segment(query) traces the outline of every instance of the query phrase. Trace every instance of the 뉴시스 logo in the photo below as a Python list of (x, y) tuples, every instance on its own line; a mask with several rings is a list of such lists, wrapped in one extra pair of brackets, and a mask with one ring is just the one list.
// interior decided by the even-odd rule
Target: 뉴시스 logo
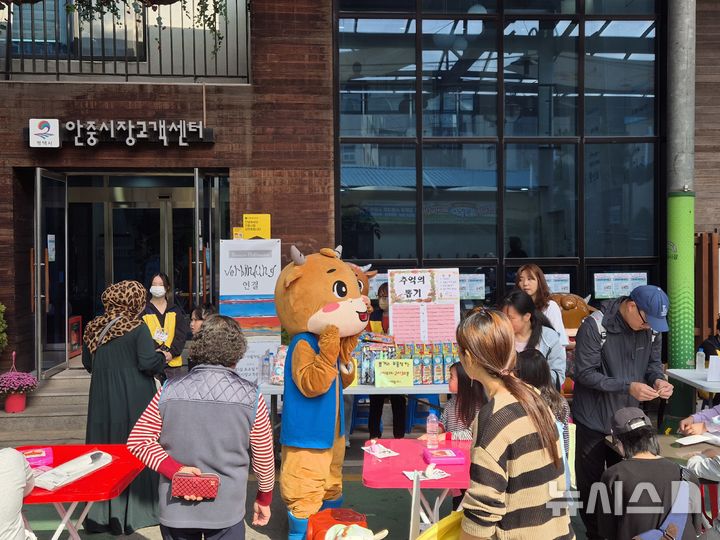
[(29, 120), (29, 140), (31, 148), (60, 148), (60, 132), (58, 119), (40, 119), (34, 118)]

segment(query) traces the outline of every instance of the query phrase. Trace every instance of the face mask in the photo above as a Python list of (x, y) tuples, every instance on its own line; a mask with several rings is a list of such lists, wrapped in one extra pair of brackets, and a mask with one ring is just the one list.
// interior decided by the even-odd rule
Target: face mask
[(388, 309), (389, 305), (388, 300), (386, 299), (379, 299), (378, 303), (381, 310), (385, 311)]
[(151, 286), (149, 290), (152, 296), (157, 298), (164, 297), (166, 293), (165, 287), (161, 286)]

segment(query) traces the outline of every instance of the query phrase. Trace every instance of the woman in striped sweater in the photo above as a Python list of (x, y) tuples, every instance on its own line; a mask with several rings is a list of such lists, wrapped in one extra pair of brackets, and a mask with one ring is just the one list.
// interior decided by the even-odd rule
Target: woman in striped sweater
[(522, 540), (533, 537), (548, 539), (575, 539), (567, 509), (553, 499), (563, 496), (565, 482), (560, 441), (552, 413), (537, 392), (513, 375), (515, 364), (514, 333), (508, 318), (498, 311), (476, 308), (463, 319), (457, 329), (457, 337), (463, 366), (470, 377), (483, 385), (489, 401), (480, 411), (473, 427), (475, 437), (471, 453), (470, 486), (463, 500), (464, 515), (461, 540), (491, 539)]

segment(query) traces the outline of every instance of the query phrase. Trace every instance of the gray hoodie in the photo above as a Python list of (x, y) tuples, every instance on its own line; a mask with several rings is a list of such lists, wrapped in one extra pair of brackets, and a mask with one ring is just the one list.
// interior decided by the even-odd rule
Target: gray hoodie
[(661, 359), (662, 337), (650, 330), (633, 331), (622, 318), (619, 307), (629, 297), (623, 297), (602, 304), (603, 324), (607, 332), (606, 341), (602, 346), (596, 322), (589, 316), (582, 323), (577, 333), (575, 355), (575, 384), (572, 405), (572, 413), (574, 421), (592, 430), (610, 434), (610, 420), (616, 411), (625, 407), (638, 407), (640, 403), (629, 394), (630, 382), (643, 382), (652, 387), (658, 378), (663, 378)]

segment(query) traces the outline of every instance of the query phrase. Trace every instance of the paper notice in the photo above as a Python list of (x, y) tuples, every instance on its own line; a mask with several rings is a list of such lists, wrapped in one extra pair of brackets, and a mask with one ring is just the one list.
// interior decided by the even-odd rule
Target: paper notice
[(391, 333), (394, 337), (396, 343), (418, 343), (422, 342), (421, 321), (421, 304), (409, 304), (399, 303), (391, 305)]
[(451, 304), (432, 304), (427, 306), (427, 327), (428, 341), (432, 343), (445, 342), (451, 342), (455, 341), (456, 331), (455, 306)]

